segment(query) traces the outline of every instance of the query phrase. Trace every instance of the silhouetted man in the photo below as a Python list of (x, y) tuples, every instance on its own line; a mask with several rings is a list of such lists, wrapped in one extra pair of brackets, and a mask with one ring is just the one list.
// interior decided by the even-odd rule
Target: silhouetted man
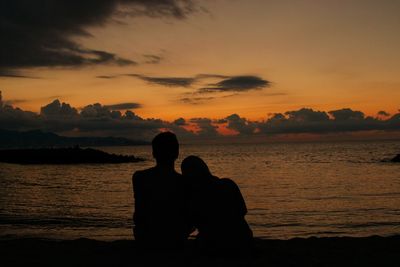
[(135, 172), (132, 179), (135, 202), (135, 209), (133, 217), (134, 223), (134, 233), (135, 239), (142, 247), (149, 248), (178, 248), (182, 246), (188, 235), (188, 228), (185, 222), (184, 209), (185, 202), (184, 193), (185, 189), (182, 176), (175, 171), (174, 165), (179, 153), (179, 145), (175, 134), (168, 132), (164, 132), (157, 135), (152, 142), (152, 148), (153, 156), (156, 161), (156, 166), (149, 169)]

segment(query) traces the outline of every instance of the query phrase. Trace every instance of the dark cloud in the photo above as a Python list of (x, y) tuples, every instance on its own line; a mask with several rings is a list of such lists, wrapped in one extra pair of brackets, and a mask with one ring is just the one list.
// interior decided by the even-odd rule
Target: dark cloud
[(170, 123), (157, 119), (144, 119), (129, 110), (122, 114), (120, 111), (112, 110), (98, 103), (83, 107), (80, 112), (75, 108), (66, 103), (61, 103), (58, 99), (41, 108), (40, 114), (33, 113), (9, 106), (0, 107), (0, 123), (4, 129), (15, 130), (26, 130), (39, 129), (52, 132), (64, 134), (73, 133), (83, 136), (88, 135), (111, 136), (122, 136), (147, 140), (164, 128), (175, 128)]
[(15, 108), (10, 105), (5, 105), (3, 106), (0, 102), (0, 124), (2, 129), (18, 130), (33, 129), (39, 129), (42, 127), (42, 123), (40, 121), (40, 116), (34, 112), (24, 111), (18, 108)]
[(218, 92), (243, 92), (247, 91), (260, 89), (265, 88), (271, 86), (271, 82), (256, 76), (235, 76), (223, 80), (219, 82), (214, 84), (210, 84), (209, 87), (201, 88), (199, 92), (207, 93)]
[(105, 79), (112, 79), (117, 77), (118, 76), (104, 75), (99, 75), (101, 76), (96, 76), (96, 78)]
[(191, 121), (190, 122), (195, 124), (198, 128), (199, 130), (196, 134), (202, 137), (214, 137), (219, 135), (217, 131), (218, 127), (214, 125), (212, 120), (208, 118), (193, 118), (189, 120)]
[(400, 127), (400, 111), (399, 109), (399, 113), (398, 113), (394, 115), (386, 121), (389, 123), (389, 124), (395, 126)]
[(89, 118), (112, 118), (116, 116), (119, 117), (121, 116), (117, 115), (121, 113), (112, 113), (111, 109), (106, 106), (104, 106), (99, 103), (95, 103), (95, 104), (88, 105), (82, 108), (80, 114), (82, 117)]
[(183, 118), (179, 118), (177, 119), (173, 122), (173, 123), (178, 126), (183, 126), (187, 125), (187, 123), (185, 119)]
[(196, 80), (195, 78), (189, 77), (153, 77), (140, 74), (131, 73), (129, 74), (105, 75), (96, 76), (96, 78), (105, 79), (113, 79), (118, 77), (125, 76), (137, 78), (152, 84), (160, 85), (168, 87), (190, 87)]
[(143, 63), (150, 64), (159, 64), (163, 59), (163, 57), (156, 55), (144, 55), (145, 58), (145, 62)]
[(78, 110), (72, 107), (68, 104), (63, 102), (62, 104), (58, 99), (56, 100), (55, 100), (51, 103), (41, 108), (40, 114), (46, 117), (73, 117), (78, 115)]
[[(296, 111), (289, 111), (285, 113), (287, 115), (287, 119), (290, 121), (301, 122), (312, 122), (329, 121), (329, 116), (325, 113), (327, 112), (319, 111), (315, 111), (312, 109), (307, 108), (303, 108)], [(337, 111), (332, 111), (335, 112)]]
[(197, 104), (201, 104), (208, 101), (215, 99), (215, 97), (185, 97), (178, 100), (186, 104), (191, 104), (195, 105)]
[(329, 111), (329, 114), (333, 116), (333, 118), (337, 121), (359, 120), (363, 120), (365, 116), (361, 111), (354, 111), (348, 108), (343, 108), (343, 109), (331, 111)]
[(12, 78), (20, 78), (37, 79), (41, 79), (38, 77), (26, 75), (21, 74), (21, 72), (14, 70), (10, 70), (2, 69), (0, 66), (0, 79), (1, 77)]
[(213, 121), (218, 124), (222, 124), (227, 123), (227, 119), (225, 118), (221, 119), (217, 119)]
[(173, 17), (177, 19), (185, 19), (188, 15), (192, 13), (200, 10), (206, 12), (207, 10), (203, 7), (200, 6), (192, 0), (120, 0), (116, 2), (122, 3), (126, 9), (116, 11), (118, 14), (124, 16), (146, 16), (155, 18), (162, 17)]
[(119, 104), (107, 105), (105, 107), (111, 110), (121, 110), (136, 109), (142, 107), (142, 105), (138, 103), (117, 103)]
[[(400, 130), (400, 116), (397, 114), (386, 120), (382, 120), (370, 117), (366, 117), (361, 111), (354, 111), (348, 108), (341, 109), (327, 112), (321, 111), (314, 111), (313, 109), (304, 108), (294, 111), (289, 111), (284, 114), (277, 113), (264, 122), (258, 123), (258, 127), (261, 133), (271, 134), (294, 133), (312, 133), (319, 134), (326, 133), (349, 132), (376, 130)], [(333, 117), (331, 118), (327, 115), (329, 114)]]
[(232, 114), (224, 119), (224, 120), (219, 122), (226, 122), (227, 124), (227, 128), (230, 129), (237, 131), (240, 134), (249, 135), (254, 134), (257, 127), (257, 124), (253, 122), (246, 120), (248, 119), (243, 118), (236, 114)]
[(200, 94), (194, 93), (190, 93), (186, 94), (183, 94), (187, 97), (180, 98), (179, 101), (180, 102), (193, 105), (203, 104), (212, 100), (226, 98), (232, 97), (238, 95), (238, 93), (226, 95), (210, 96), (197, 96)]
[[(127, 76), (140, 79), (149, 83), (169, 87), (183, 87), (188, 88), (204, 79), (216, 79), (221, 80), (214, 84), (209, 84), (209, 87), (200, 88), (193, 92), (189, 93), (184, 93), (184, 95), (192, 95), (189, 97), (183, 97), (178, 101), (189, 104), (200, 104), (213, 99), (218, 98), (213, 96), (203, 97), (197, 96), (200, 94), (222, 92), (234, 92), (234, 94), (218, 96), (221, 97), (230, 97), (236, 95), (236, 94), (253, 90), (257, 90), (271, 86), (271, 82), (256, 76), (230, 76), (215, 74), (199, 74), (192, 77), (155, 77), (134, 73), (129, 74), (107, 75), (96, 76), (97, 78), (106, 79), (112, 79), (121, 76)], [(270, 96), (283, 95), (285, 93), (274, 93)]]
[(190, 87), (195, 80), (193, 78), (175, 77), (140, 77), (144, 80), (150, 83), (166, 86), (171, 87)]
[(216, 79), (227, 79), (231, 77), (231, 76), (224, 75), (218, 74), (200, 74), (196, 75), (196, 78), (199, 79), (208, 79), (212, 78), (211, 79), (215, 78)]
[(39, 114), (15, 108), (10, 105), (4, 105), (0, 102), (0, 124), (2, 129), (25, 131), (37, 129), (53, 132), (60, 134), (72, 134), (82, 136), (120, 136), (135, 139), (151, 140), (152, 137), (163, 129), (168, 129), (173, 131), (183, 138), (191, 138), (196, 136), (192, 132), (188, 131), (181, 127), (184, 123), (184, 119), (179, 119), (174, 123), (172, 123), (155, 118), (144, 119), (132, 111), (128, 110), (122, 114), (120, 110), (113, 110), (99, 103), (88, 105), (80, 109), (75, 108), (66, 103), (56, 100), (42, 107)]
[(197, 81), (202, 78), (198, 75), (194, 77), (154, 77), (140, 74), (132, 73), (131, 74), (109, 75), (105, 75), (97, 76), (97, 78), (108, 79), (117, 78), (115, 77), (123, 76), (127, 76), (137, 78), (152, 84), (163, 85), (161, 86), (172, 87), (190, 87)]
[[(1, 38), (0, 47), (0, 74), (14, 69), (34, 67), (74, 67), (87, 65), (104, 64), (129, 65), (136, 64), (133, 60), (122, 58), (111, 52), (98, 50), (84, 47), (76, 41), (76, 37), (90, 37), (90, 33), (86, 29), (91, 26), (103, 26), (109, 21), (113, 15), (142, 15), (154, 17), (170, 17), (180, 19), (185, 18), (187, 14), (194, 11), (194, 4), (189, 0), (87, 0), (83, 1), (55, 0), (30, 1), (26, 0), (2, 0), (0, 6), (0, 34)], [(120, 10), (123, 5), (123, 12)]]
[(154, 84), (170, 87), (189, 87), (195, 82), (195, 78), (187, 77), (153, 77), (135, 74), (128, 74), (128, 76), (131, 76), (136, 77), (145, 81), (149, 83)]
[(329, 132), (334, 130), (329, 123), (330, 121), (329, 117), (326, 112), (320, 111), (314, 111), (313, 109), (305, 108), (300, 109), (292, 111), (288, 111), (283, 114), (279, 113), (276, 113), (264, 123), (260, 123), (258, 126), (261, 132), (274, 134), (279, 133), (300, 133)]
[(391, 114), (385, 111), (381, 110), (382, 111), (378, 111), (377, 115), (380, 116), (385, 117), (389, 117), (390, 115)]

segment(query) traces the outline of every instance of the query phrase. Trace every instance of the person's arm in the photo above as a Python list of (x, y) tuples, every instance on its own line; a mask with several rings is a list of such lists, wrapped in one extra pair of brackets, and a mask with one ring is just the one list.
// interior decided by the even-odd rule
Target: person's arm
[(133, 194), (134, 198), (134, 202), (133, 221), (133, 231), (135, 238), (136, 239), (140, 238), (140, 230), (143, 218), (143, 201), (141, 185), (140, 180), (140, 174), (137, 172), (135, 172), (132, 177)]
[(229, 191), (231, 192), (233, 202), (237, 208), (238, 211), (241, 216), (245, 216), (247, 213), (247, 208), (245, 202), (245, 201), (238, 186), (233, 180), (225, 178), (226, 179), (223, 179), (228, 187), (229, 187)]
[(182, 200), (183, 204), (183, 213), (185, 228), (185, 234), (187, 238), (194, 232), (196, 228), (195, 228), (194, 224), (193, 211), (192, 190), (190, 185), (187, 181), (183, 180), (182, 181), (183, 189), (184, 195), (183, 193), (184, 199)]

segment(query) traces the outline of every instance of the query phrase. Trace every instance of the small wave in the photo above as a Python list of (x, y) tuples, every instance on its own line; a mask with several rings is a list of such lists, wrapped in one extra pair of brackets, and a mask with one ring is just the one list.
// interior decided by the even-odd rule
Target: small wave
[(343, 229), (344, 228), (349, 228), (353, 229), (360, 228), (369, 228), (385, 226), (391, 226), (400, 227), (400, 221), (389, 221), (387, 222), (378, 222), (360, 223), (356, 223), (342, 224), (332, 225), (332, 226)]
[(334, 162), (331, 161), (324, 161), (312, 160), (308, 161), (300, 160), (296, 160), (298, 161), (294, 161), (294, 163), (307, 164), (329, 164)]
[(249, 215), (264, 215), (273, 216), (286, 217), (284, 216), (293, 217), (310, 217), (323, 215), (328, 216), (332, 215), (336, 216), (340, 215), (345, 216), (349, 215), (354, 216), (358, 215), (359, 216), (363, 216), (364, 214), (372, 212), (382, 214), (382, 213), (387, 214), (393, 214), (397, 215), (400, 211), (398, 210), (393, 210), (385, 208), (361, 208), (357, 209), (353, 209), (331, 210), (300, 210), (292, 211), (284, 213), (280, 212), (274, 212), (271, 210), (264, 210), (268, 212), (261, 214), (262, 210), (257, 210), (254, 214), (252, 209), (249, 210)]
[(45, 218), (35, 217), (9, 216), (4, 216), (3, 214), (0, 218), (0, 225), (28, 225), (33, 226), (56, 227), (70, 227), (79, 228), (94, 227), (117, 228), (129, 228), (133, 226), (131, 220), (125, 220), (120, 218), (116, 219), (100, 218), (95, 218), (91, 217), (87, 218), (78, 217), (80, 218), (72, 217), (49, 217)]
[(347, 232), (343, 231), (315, 231), (317, 232), (311, 232), (306, 234), (309, 235), (336, 235), (334, 236), (339, 235), (347, 234)]
[(347, 160), (346, 162), (354, 164), (373, 164), (378, 163), (381, 161), (375, 160)]
[(381, 193), (373, 194), (369, 193), (359, 194), (361, 196), (370, 196), (375, 197), (390, 196), (400, 196), (400, 192), (384, 192), (386, 193)]
[(329, 200), (346, 199), (354, 199), (354, 197), (346, 196), (329, 196), (325, 197), (309, 197), (303, 198), (301, 199), (308, 200), (318, 201), (321, 200)]
[(261, 227), (270, 228), (287, 227), (299, 227), (304, 226), (303, 224), (299, 223), (284, 223), (280, 224), (268, 223), (263, 224), (261, 223), (250, 223), (251, 226)]

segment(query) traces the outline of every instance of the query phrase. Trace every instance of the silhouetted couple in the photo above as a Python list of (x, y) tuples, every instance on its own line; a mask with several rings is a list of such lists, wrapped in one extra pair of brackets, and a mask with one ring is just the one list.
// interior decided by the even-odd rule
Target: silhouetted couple
[(252, 232), (244, 218), (247, 212), (245, 202), (237, 185), (231, 179), (220, 179), (211, 174), (205, 162), (197, 156), (190, 156), (184, 159), (181, 166), (182, 175), (175, 171), (174, 165), (179, 153), (179, 146), (176, 136), (170, 132), (165, 132), (157, 135), (152, 142), (153, 157), (156, 161), (156, 166), (146, 170), (135, 172), (132, 179), (135, 202), (135, 208), (133, 217), (134, 223), (134, 235), (137, 243), (146, 248), (174, 249), (183, 247), (190, 234), (196, 229), (198, 233), (196, 239), (200, 249), (214, 253), (240, 251), (248, 250), (252, 243)]

